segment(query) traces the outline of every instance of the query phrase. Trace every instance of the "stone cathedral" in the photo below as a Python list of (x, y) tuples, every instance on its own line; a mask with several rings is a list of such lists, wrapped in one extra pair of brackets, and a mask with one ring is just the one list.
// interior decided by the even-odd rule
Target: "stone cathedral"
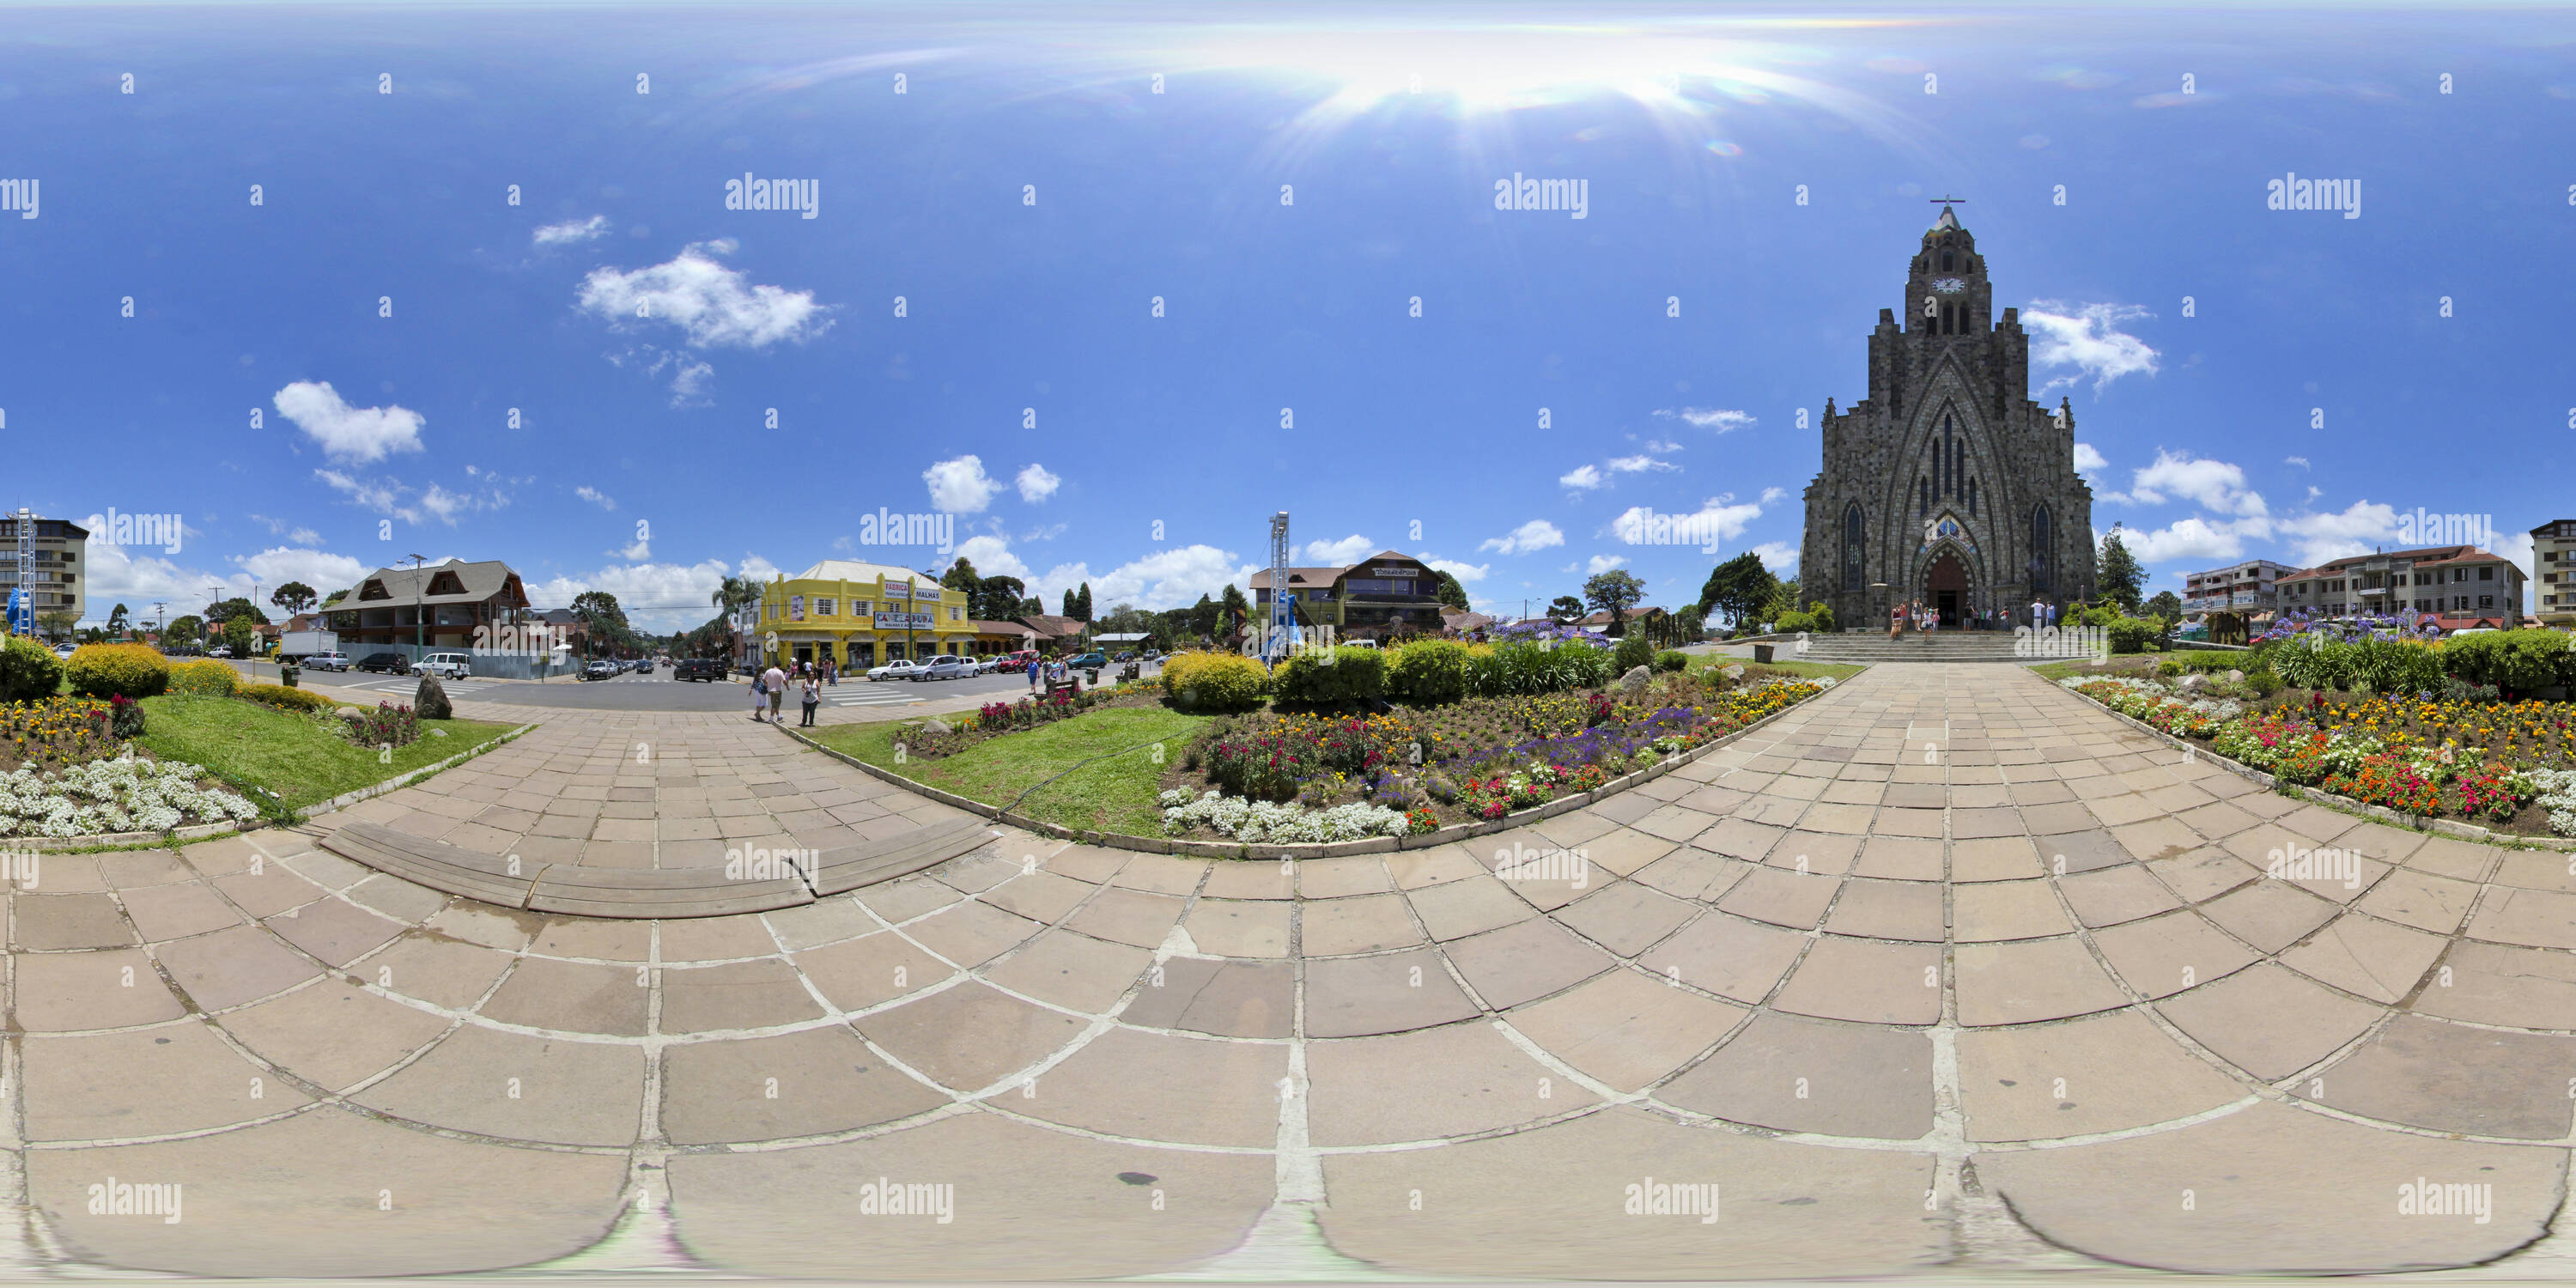
[(2028, 398), (2029, 342), (2012, 307), (1993, 324), (1987, 263), (1946, 203), (1910, 264), (1901, 326), (1896, 311), (1883, 309), (1869, 343), (1869, 396), (1842, 412), (1828, 399), (1822, 420), (1822, 468), (1807, 490), (1800, 570), (1803, 598), (1831, 603), (1839, 625), (1884, 630), (1891, 602), (1918, 599), (1941, 610), (1945, 627), (1987, 607), (2008, 611), (2021, 623), (2034, 597), (2062, 604), (2093, 595), (2091, 490), (2074, 470), (2072, 407), (2047, 410)]

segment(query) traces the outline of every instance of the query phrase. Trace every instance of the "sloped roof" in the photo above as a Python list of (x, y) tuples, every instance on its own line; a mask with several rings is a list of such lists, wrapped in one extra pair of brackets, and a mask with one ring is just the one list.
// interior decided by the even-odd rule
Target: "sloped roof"
[[(415, 568), (381, 568), (361, 579), (338, 607), (417, 603), (425, 605), (479, 603), (499, 597), (515, 595), (516, 606), (526, 607), (526, 599), (515, 570), (499, 560), (469, 562), (451, 559), (443, 563)], [(462, 591), (429, 593), (448, 574), (453, 574)], [(371, 597), (367, 588), (380, 584), (385, 594)]]
[(898, 581), (906, 580), (938, 588), (938, 578), (933, 575), (902, 567), (865, 561), (825, 559), (810, 566), (791, 580), (836, 581), (874, 581), (881, 577)]

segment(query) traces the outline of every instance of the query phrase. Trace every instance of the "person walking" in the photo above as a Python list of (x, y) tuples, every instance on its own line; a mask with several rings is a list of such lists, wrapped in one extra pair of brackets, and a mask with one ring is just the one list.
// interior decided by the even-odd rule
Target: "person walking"
[(783, 705), (789, 678), (774, 661), (762, 677), (767, 687), (770, 722), (774, 724), (783, 723)]
[(813, 727), (820, 696), (818, 680), (810, 674), (803, 682), (801, 693), (802, 717), (800, 727)]
[(755, 673), (750, 687), (753, 710), (751, 718), (756, 722), (763, 721), (767, 702), (766, 680), (761, 676)]

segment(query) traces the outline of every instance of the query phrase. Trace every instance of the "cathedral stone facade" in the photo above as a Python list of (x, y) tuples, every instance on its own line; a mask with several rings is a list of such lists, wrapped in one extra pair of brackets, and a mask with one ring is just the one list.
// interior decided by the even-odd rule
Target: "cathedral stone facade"
[(2025, 622), (2033, 598), (2061, 604), (2093, 596), (2091, 490), (2074, 470), (2072, 406), (2046, 409), (2028, 398), (2029, 341), (2011, 307), (1993, 324), (1989, 272), (1970, 235), (1946, 204), (1909, 265), (1903, 317), (1883, 308), (1869, 342), (1869, 396), (1842, 412), (1829, 399), (1822, 419), (1822, 469), (1807, 489), (1800, 571), (1803, 598), (1830, 603), (1841, 626), (1884, 629), (1892, 602), (1918, 600), (1940, 609), (1947, 624), (1992, 607)]

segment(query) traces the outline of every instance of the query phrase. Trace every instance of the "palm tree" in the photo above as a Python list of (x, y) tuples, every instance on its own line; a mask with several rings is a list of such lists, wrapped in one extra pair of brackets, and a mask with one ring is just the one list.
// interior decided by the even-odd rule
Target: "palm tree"
[(759, 602), (762, 589), (757, 581), (746, 576), (729, 575), (724, 578), (711, 597), (711, 603), (730, 619), (738, 634), (743, 628), (742, 615), (746, 608)]

